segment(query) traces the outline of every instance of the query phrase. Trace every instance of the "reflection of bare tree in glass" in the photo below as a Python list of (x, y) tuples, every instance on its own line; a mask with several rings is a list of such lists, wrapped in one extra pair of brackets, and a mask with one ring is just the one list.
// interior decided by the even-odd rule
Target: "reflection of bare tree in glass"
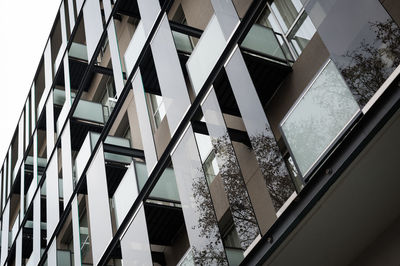
[(279, 150), (272, 132), (268, 125), (265, 131), (266, 132), (253, 135), (250, 136), (250, 140), (259, 165), (266, 181), (266, 185), (272, 200), (275, 210), (278, 211), (294, 191), (294, 186), (281, 154)]
[(202, 247), (196, 246), (192, 246), (192, 252), (195, 265), (227, 265), (227, 262), (224, 251), (222, 248), (222, 241), (218, 227), (213, 205), (207, 183), (202, 169), (197, 169), (198, 173), (192, 182), (192, 189), (195, 206), (198, 219), (197, 224), (192, 227), (193, 231), (199, 233), (198, 237), (207, 239), (207, 245)]
[(232, 217), (237, 234), (240, 240), (242, 249), (246, 250), (260, 232), (257, 223), (256, 219), (242, 174), (241, 173), (236, 156), (227, 133), (219, 138), (211, 138), (213, 146), (215, 150), (219, 169), (219, 173), (223, 182), (225, 192), (227, 196)]
[(394, 21), (389, 18), (386, 22), (380, 22), (370, 23), (370, 29), (375, 33), (376, 37), (374, 43), (366, 42), (364, 39), (361, 43), (360, 46), (344, 55), (345, 58), (351, 59), (350, 64), (342, 66), (340, 70), (348, 85), (360, 106), (364, 106), (372, 96), (383, 83), (391, 73), (400, 63), (400, 29)]

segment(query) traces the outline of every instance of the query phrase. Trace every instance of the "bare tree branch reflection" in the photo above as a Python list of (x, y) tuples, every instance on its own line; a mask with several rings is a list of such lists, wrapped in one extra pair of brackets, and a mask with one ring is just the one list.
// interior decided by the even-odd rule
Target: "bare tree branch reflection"
[(376, 22), (370, 23), (370, 29), (375, 35), (375, 39), (373, 43), (362, 40), (360, 45), (355, 49), (346, 53), (343, 57), (350, 60), (349, 64), (343, 65), (340, 69), (343, 76), (357, 101), (362, 108), (393, 71), (400, 63), (400, 29), (393, 20), (389, 19), (384, 22)]

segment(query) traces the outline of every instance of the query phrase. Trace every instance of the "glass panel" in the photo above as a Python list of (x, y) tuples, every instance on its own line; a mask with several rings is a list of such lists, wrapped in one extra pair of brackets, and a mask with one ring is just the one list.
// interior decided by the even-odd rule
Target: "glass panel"
[(10, 207), (10, 203), (8, 203), (5, 208), (4, 211), (2, 218), (2, 223), (1, 246), (1, 265), (4, 265), (6, 259), (8, 254), (9, 240), (9, 223)]
[[(47, 258), (46, 265), (58, 265), (57, 262), (57, 254), (56, 241), (53, 241), (50, 246), (48, 251), (47, 252)], [(61, 266), (60, 264), (59, 266)]]
[(72, 201), (71, 205), (72, 223), (73, 232), (72, 233), (73, 237), (73, 241), (74, 261), (74, 265), (80, 265), (81, 263), (81, 249), (80, 240), (81, 242), (80, 233), (80, 218), (78, 210), (78, 205), (77, 196), (75, 196)]
[(313, 36), (316, 31), (316, 30), (309, 17), (304, 13), (300, 19), (298, 21), (288, 36), (288, 38), (293, 48), (296, 52), (298, 56), (299, 56)]
[(139, 69), (132, 81), (133, 92), (134, 94), (134, 98), (136, 105), (136, 111), (137, 111), (140, 133), (143, 145), (144, 152), (146, 160), (146, 164), (148, 172), (150, 172), (158, 160), (155, 147), (154, 139), (151, 127), (147, 106), (145, 99), (144, 89), (141, 74)]
[(116, 220), (117, 229), (125, 217), (137, 196), (138, 192), (135, 170), (133, 162), (132, 162), (123, 177), (119, 185), (114, 194), (113, 198)]
[[(229, 203), (229, 207), (236, 233), (239, 238), (239, 244), (242, 250), (246, 250), (254, 240), (260, 233), (255, 215), (242, 173), (237, 160), (235, 152), (228, 133), (222, 113), (219, 107), (217, 98), (214, 90), (212, 89), (202, 106), (204, 116), (215, 154), (219, 172), (217, 172), (221, 177), (225, 194), (226, 194)], [(215, 205), (221, 203), (214, 200)], [(230, 247), (235, 247), (237, 246), (227, 245)], [(199, 148), (202, 145), (198, 143)]]
[(71, 144), (70, 127), (70, 123), (68, 120), (67, 123), (65, 127), (61, 137), (62, 155), (62, 163), (63, 189), (64, 207), (65, 207), (69, 200), (75, 186), (75, 180), (73, 179), (72, 168), (72, 155), (71, 148), (72, 150)]
[[(120, 57), (119, 52), (117, 36), (114, 24), (114, 20), (110, 20), (110, 23), (107, 29), (108, 40), (110, 51), (111, 60), (112, 62), (113, 76), (115, 84), (115, 88), (117, 93), (117, 97), (120, 95), (124, 86), (123, 70), (122, 69)], [(104, 2), (108, 2), (110, 1), (106, 1)]]
[(186, 85), (174, 44), (168, 21), (165, 14), (158, 29), (158, 30), (151, 43), (151, 50), (153, 55), (154, 63), (161, 92), (166, 111), (166, 114), (171, 135), (173, 134), (190, 104), (189, 98)]
[(329, 52), (332, 59), (338, 67), (360, 107), (364, 106), (376, 91), (393, 71), (400, 63), (395, 39), (399, 36), (399, 28), (387, 13), (380, 2), (375, 0), (355, 0), (351, 1), (341, 0), (328, 1), (310, 0), (305, 8)]
[(175, 172), (177, 184), (187, 231), (190, 244), (192, 248), (194, 260), (195, 264), (204, 265), (216, 264), (221, 265), (227, 265), (227, 262), (221, 237), (218, 227), (213, 205), (207, 183), (203, 171), (192, 128), (189, 127), (178, 146), (171, 156)]
[(140, 21), (128, 46), (124, 55), (124, 61), (127, 74), (129, 75), (133, 69), (134, 66), (141, 52), (146, 40), (146, 35), (144, 29), (144, 27), (142, 21)]
[(98, 44), (103, 31), (103, 25), (102, 20), (99, 0), (86, 0), (83, 8), (83, 12), (85, 31), (87, 46), (88, 62), (91, 59), (95, 51), (97, 44)]
[[(177, 189), (176, 181), (174, 171), (172, 168), (166, 168), (160, 177), (157, 183), (148, 197), (152, 199), (157, 199), (170, 201), (175, 202), (179, 202), (179, 195)], [(148, 178), (148, 176), (145, 164), (140, 162), (135, 162), (135, 167), (137, 178), (138, 185), (140, 190), (142, 189)]]
[(141, 16), (142, 22), (143, 22), (143, 26), (147, 36), (149, 35), (155, 21), (160, 11), (160, 5), (159, 0), (137, 0), (137, 2)]
[(16, 243), (16, 254), (15, 265), (18, 266), (22, 266), (22, 241), (23, 233), (22, 228), (20, 232), (20, 233), (17, 238)]
[(136, 216), (134, 217), (132, 222), (127, 229), (126, 232), (120, 240), (121, 244), (121, 251), (122, 255), (123, 265), (153, 265), (152, 260), (149, 240), (147, 230), (146, 219), (144, 209), (142, 205), (137, 212)]
[(87, 50), (86, 45), (78, 43), (73, 42), (70, 47), (68, 55), (71, 57), (88, 61), (88, 54)]
[(283, 133), (293, 155), (293, 157), (302, 175), (305, 176), (310, 169), (346, 126), (359, 111), (359, 107), (334, 64), (331, 60), (288, 114), (281, 125)]
[(84, 100), (80, 99), (78, 103), (74, 112), (73, 117), (76, 118), (85, 120), (97, 123), (104, 124), (105, 120), (103, 110), (103, 105), (99, 103)]
[(55, 136), (54, 131), (55, 133), (54, 126), (54, 115), (53, 98), (53, 94), (52, 96), (53, 91), (50, 91), (50, 94), (46, 103), (46, 143), (47, 151), (46, 156), (47, 154), (47, 160), (49, 160), (51, 154), (55, 144)]
[(192, 53), (186, 64), (186, 65), (190, 78), (193, 88), (197, 95), (200, 90), (215, 64), (219, 58), (226, 44), (225, 38), (218, 21), (217, 17), (214, 14), (203, 34)]
[(110, 212), (107, 185), (105, 164), (104, 159), (103, 147), (101, 144), (86, 174), (87, 178), (88, 203), (89, 209), (89, 218), (91, 222), (90, 225), (90, 235), (92, 248), (93, 262), (96, 266), (97, 265), (103, 253), (112, 237), (112, 232)]
[(47, 202), (46, 203), (47, 223), (47, 239), (50, 239), (58, 223), (59, 219), (59, 196), (58, 185), (58, 171), (57, 156), (57, 152), (55, 152), (51, 160), (48, 165), (46, 172), (46, 190), (47, 188), (46, 194), (47, 194), (46, 198)]
[(243, 42), (242, 41), (241, 47), (270, 56), (272, 56), (282, 60), (286, 60), (285, 56), (272, 29), (262, 26), (263, 25), (254, 24), (246, 36)]
[(41, 197), (40, 188), (34, 199), (33, 200), (33, 248), (32, 255), (30, 259), (32, 265), (37, 265), (40, 259), (41, 253), (41, 237), (42, 239), (41, 232)]
[(289, 29), (295, 20), (302, 8), (302, 3), (298, 0), (274, 0), (271, 6), (272, 11), (274, 12), (278, 20), (285, 32)]
[(193, 51), (193, 47), (192, 42), (189, 35), (184, 34), (179, 32), (173, 31), (172, 30), (172, 34), (174, 39), (175, 45), (177, 50), (181, 52), (185, 52), (190, 54)]
[(294, 192), (294, 187), (289, 174), (279, 150), (275, 139), (269, 124), (246, 66), (243, 58), (238, 48), (232, 55), (229, 62), (226, 64), (225, 69), (245, 127), (249, 136), (250, 142), (262, 173), (265, 179), (267, 187), (273, 203), (275, 210), (278, 211)]

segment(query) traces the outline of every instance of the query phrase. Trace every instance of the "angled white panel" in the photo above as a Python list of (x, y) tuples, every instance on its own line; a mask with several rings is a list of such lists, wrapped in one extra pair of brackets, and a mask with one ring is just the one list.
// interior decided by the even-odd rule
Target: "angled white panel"
[(21, 230), (16, 240), (16, 252), (15, 265), (18, 266), (22, 266), (22, 232)]
[(1, 241), (1, 265), (4, 265), (6, 259), (8, 254), (9, 230), (9, 222), (10, 208), (10, 204), (7, 204), (2, 217), (2, 222)]
[(186, 85), (176, 49), (167, 17), (165, 13), (158, 30), (151, 43), (151, 50), (153, 55), (155, 68), (156, 70), (162, 96), (166, 110), (169, 128), (172, 136), (175, 130), (181, 121), (186, 111), (190, 105), (190, 101)]
[(71, 141), (70, 128), (70, 124), (69, 120), (68, 120), (63, 132), (62, 131), (61, 140), (61, 149), (62, 165), (63, 187), (64, 208), (67, 204), (73, 192), (74, 184), (73, 186), (72, 166), (72, 162)]
[[(123, 72), (122, 69), (120, 56), (116, 31), (115, 29), (114, 20), (112, 19), (107, 29), (109, 45), (111, 57), (113, 71), (113, 75), (115, 84), (116, 91), (118, 96), (120, 95), (124, 86)], [(109, 3), (109, 0), (104, 1)]]
[(50, 93), (50, 94), (46, 103), (46, 131), (47, 151), (47, 160), (49, 160), (55, 144), (54, 129), (54, 118), (53, 97), (53, 89)]
[(41, 255), (41, 206), (40, 202), (41, 198), (40, 191), (38, 191), (38, 192), (33, 200), (33, 248), (31, 258), (33, 265), (37, 265), (40, 259)]
[(59, 202), (58, 179), (58, 166), (57, 153), (54, 153), (54, 155), (51, 159), (48, 165), (46, 172), (46, 196), (47, 230), (47, 241), (49, 241), (58, 223), (59, 219)]
[(108, 194), (103, 147), (101, 144), (89, 167), (86, 174), (87, 180), (88, 202), (89, 209), (90, 231), (93, 261), (94, 265), (97, 265), (104, 251), (112, 238), (112, 231)]
[(133, 79), (132, 84), (137, 113), (140, 131), (140, 134), (142, 138), (143, 147), (146, 160), (146, 164), (148, 173), (151, 173), (152, 169), (158, 161), (152, 131), (146, 103), (143, 84), (141, 74), (139, 69)]
[(158, 0), (137, 0), (137, 5), (138, 3), (139, 10), (141, 17), (141, 21), (143, 21), (144, 29), (147, 37), (150, 33), (156, 19), (160, 11), (161, 10), (160, 5)]
[(86, 0), (83, 9), (84, 23), (86, 40), (88, 56), (88, 60), (90, 61), (93, 55), (100, 38), (103, 31), (102, 20), (99, 0)]

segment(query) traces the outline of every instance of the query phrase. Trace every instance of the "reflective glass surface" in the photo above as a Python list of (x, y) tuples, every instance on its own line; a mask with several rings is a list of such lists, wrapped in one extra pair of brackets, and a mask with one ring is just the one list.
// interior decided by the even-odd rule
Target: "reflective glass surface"
[(137, 212), (136, 216), (134, 217), (132, 222), (127, 229), (125, 233), (120, 240), (121, 244), (121, 249), (123, 265), (153, 265), (148, 234), (144, 209), (142, 205)]
[(168, 20), (165, 14), (158, 29), (158, 30), (151, 43), (151, 48), (158, 80), (167, 116), (169, 129), (172, 135), (177, 127), (190, 104), (190, 102), (184, 77), (182, 71), (172, 36)]
[(239, 49), (236, 49), (225, 67), (226, 72), (246, 129), (250, 139), (251, 145), (258, 162), (261, 171), (265, 179), (267, 188), (276, 211), (279, 210), (294, 191), (294, 187), (275, 139), (259, 99), (257, 93), (247, 69), (243, 58)]
[(348, 85), (360, 107), (363, 107), (386, 79), (400, 63), (400, 56), (397, 47), (399, 46), (398, 41), (400, 33), (398, 26), (387, 13), (379, 1), (373, 0), (355, 0), (351, 1), (341, 0), (324, 1), (316, 0), (310, 0), (305, 8), (329, 52), (332, 58)]
[(246, 185), (239, 166), (234, 149), (231, 142), (214, 90), (213, 88), (202, 105), (203, 112), (207, 127), (215, 153), (218, 165), (219, 173), (222, 179), (224, 190), (229, 202), (229, 206), (236, 231), (239, 238), (240, 246), (245, 251), (249, 246), (260, 233), (254, 211), (247, 190)]
[(50, 239), (58, 223), (59, 219), (59, 190), (57, 189), (59, 185), (58, 182), (58, 172), (57, 153), (55, 152), (47, 167), (46, 172), (46, 208), (47, 218), (47, 239)]
[(193, 88), (197, 95), (200, 90), (215, 64), (219, 58), (226, 44), (225, 38), (218, 21), (217, 17), (214, 14), (210, 21), (186, 64), (186, 65), (190, 78)]
[(196, 144), (193, 131), (191, 127), (189, 127), (178, 146), (171, 156), (174, 169), (186, 227), (190, 244), (192, 248), (193, 256), (195, 264), (204, 265), (216, 264), (221, 265), (227, 265), (226, 257), (214, 210), (213, 204), (203, 170)]
[(282, 123), (282, 131), (291, 150), (296, 163), (303, 177), (324, 152), (329, 147), (339, 134), (352, 119), (359, 110), (358, 106), (346, 84), (332, 61), (330, 61), (293, 108)]

